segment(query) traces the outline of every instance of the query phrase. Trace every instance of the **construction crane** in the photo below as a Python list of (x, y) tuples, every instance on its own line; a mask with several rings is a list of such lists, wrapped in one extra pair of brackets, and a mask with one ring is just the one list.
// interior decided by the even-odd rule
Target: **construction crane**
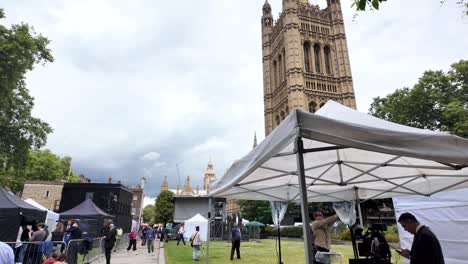
[(178, 183), (180, 187), (181, 185), (181, 180), (179, 168), (177, 163), (176, 162), (176, 166), (178, 177)]

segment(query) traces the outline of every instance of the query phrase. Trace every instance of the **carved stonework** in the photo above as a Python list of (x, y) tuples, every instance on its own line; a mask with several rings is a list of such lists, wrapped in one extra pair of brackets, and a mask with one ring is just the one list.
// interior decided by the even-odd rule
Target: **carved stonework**
[(262, 47), (264, 90), (264, 101), (265, 131), (267, 135), (294, 109), (310, 110), (315, 112), (330, 99), (356, 109), (355, 98), (343, 19), (340, 1), (336, 0), (327, 0), (328, 7), (320, 10), (319, 6), (310, 4), (308, 0), (283, 0), (283, 9), (276, 21), (272, 19), (270, 4), (266, 1), (263, 7), (262, 24)]

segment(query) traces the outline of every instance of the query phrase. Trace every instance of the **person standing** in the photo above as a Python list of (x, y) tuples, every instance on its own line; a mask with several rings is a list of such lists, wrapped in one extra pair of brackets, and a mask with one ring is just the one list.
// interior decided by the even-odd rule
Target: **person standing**
[(200, 254), (200, 250), (202, 245), (202, 241), (200, 237), (199, 228), (199, 226), (196, 226), (194, 233), (193, 232), (190, 238), (191, 244), (191, 245), (193, 249), (193, 253), (192, 255), (193, 261), (199, 261)]
[(137, 242), (136, 240), (137, 236), (136, 227), (128, 234), (129, 240), (129, 244), (127, 248), (127, 254), (132, 247), (133, 245), (133, 251), (135, 251), (137, 250), (136, 246)]
[(71, 221), (71, 226), (67, 229), (64, 241), (68, 244), (67, 261), (70, 264), (76, 264), (77, 262), (77, 257), (81, 241), (77, 241), (77, 240), (82, 238), (82, 232), (79, 228), (79, 224), (75, 221)]
[(148, 252), (148, 254), (154, 254), (154, 242), (156, 235), (156, 230), (154, 229), (150, 226), (148, 226), (148, 228), (146, 232), (146, 237), (147, 243), (146, 241)]
[(15, 260), (13, 250), (9, 245), (0, 241), (0, 263), (10, 264), (14, 264), (15, 262)]
[(410, 259), (410, 264), (445, 264), (444, 259), (441, 247), (439, 241), (435, 235), (427, 226), (421, 225), (417, 219), (413, 214), (407, 212), (400, 215), (398, 221), (406, 231), (414, 235), (414, 237), (412, 245), (411, 250), (406, 249), (402, 249), (402, 252), (397, 251), (399, 254), (408, 259)]
[(104, 246), (105, 252), (106, 264), (110, 264), (112, 249), (114, 247), (116, 240), (117, 232), (114, 227), (114, 223), (113, 225), (112, 223), (108, 225), (108, 227), (105, 232), (104, 235), (103, 240), (104, 238)]
[(178, 232), (177, 243), (177, 247), (182, 239), (183, 244), (186, 245), (184, 238), (185, 229), (184, 224), (185, 223), (182, 223), (179, 228)]
[(26, 250), (24, 259), (24, 263), (33, 264), (40, 264), (42, 261), (42, 253), (40, 250), (40, 242), (44, 241), (46, 238), (46, 233), (44, 229), (45, 224), (41, 223), (38, 223), (33, 229), (35, 230), (29, 240), (30, 242), (34, 242), (36, 243), (29, 244)]
[(144, 225), (141, 231), (141, 236), (142, 242), (141, 246), (145, 246), (146, 244), (146, 232), (148, 229), (147, 225)]
[(316, 264), (323, 264), (315, 260), (315, 256), (317, 252), (329, 252), (331, 244), (330, 234), (334, 223), (336, 222), (338, 218), (336, 214), (329, 217), (325, 218), (321, 211), (317, 211), (313, 213), (314, 220), (311, 225), (311, 228), (315, 239), (314, 240), (313, 254), (314, 258)]
[(231, 234), (232, 239), (231, 252), (230, 256), (230, 260), (233, 260), (234, 252), (235, 250), (237, 254), (237, 259), (240, 259), (240, 249), (241, 233), (237, 223), (234, 223)]

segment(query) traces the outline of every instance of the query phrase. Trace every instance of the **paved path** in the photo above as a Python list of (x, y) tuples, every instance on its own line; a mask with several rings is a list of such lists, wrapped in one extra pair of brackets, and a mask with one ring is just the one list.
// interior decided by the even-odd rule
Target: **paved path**
[[(164, 252), (164, 248), (159, 248), (159, 240), (155, 242), (154, 254), (148, 254), (147, 247), (145, 246), (141, 246), (141, 241), (138, 241), (136, 253), (132, 250), (128, 254), (125, 247), (116, 251), (118, 252), (113, 252), (111, 258), (111, 264), (126, 264), (130, 263), (147, 264), (165, 264)], [(105, 263), (105, 259), (101, 258), (98, 263), (100, 264)]]

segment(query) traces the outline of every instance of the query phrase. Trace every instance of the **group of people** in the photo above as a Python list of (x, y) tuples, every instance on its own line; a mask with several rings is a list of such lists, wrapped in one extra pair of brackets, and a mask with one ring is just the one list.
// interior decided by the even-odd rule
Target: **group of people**
[(164, 246), (163, 242), (168, 240), (168, 232), (165, 226), (163, 225), (152, 225), (154, 226), (144, 224), (142, 227), (141, 232), (142, 247), (146, 245), (148, 250), (148, 254), (154, 254), (154, 244), (156, 239), (159, 239), (160, 243), (160, 247)]
[[(442, 250), (439, 241), (433, 232), (427, 227), (421, 224), (413, 214), (407, 212), (400, 215), (398, 222), (404, 229), (406, 231), (414, 235), (414, 237), (411, 249), (398, 249), (396, 252), (402, 256), (410, 260), (410, 264), (444, 264), (444, 260)], [(330, 235), (333, 224), (337, 221), (338, 218), (336, 214), (328, 217), (324, 217), (323, 212), (317, 211), (313, 213), (314, 220), (311, 225), (311, 229), (314, 237), (313, 256), (316, 256), (316, 252), (329, 252), (331, 243)], [(315, 264), (322, 264), (321, 262), (315, 261)]]

